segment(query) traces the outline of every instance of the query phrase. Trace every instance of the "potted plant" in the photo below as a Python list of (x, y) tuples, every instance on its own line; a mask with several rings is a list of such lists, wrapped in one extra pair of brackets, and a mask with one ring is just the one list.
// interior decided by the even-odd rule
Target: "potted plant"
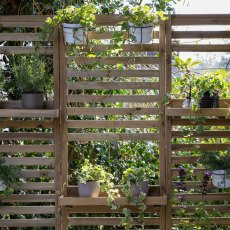
[(52, 17), (48, 17), (45, 22), (45, 23), (41, 29), (41, 36), (44, 40), (50, 37), (54, 30), (58, 25), (62, 24), (65, 38), (65, 42), (69, 44), (84, 44), (87, 40), (86, 32), (92, 28), (95, 20), (95, 13), (97, 12), (96, 7), (94, 4), (90, 3), (88, 4), (84, 4), (82, 5), (77, 7), (72, 5), (69, 5), (63, 9), (58, 10), (56, 15)]
[(12, 71), (14, 75), (17, 86), (21, 90), (22, 94), (22, 107), (25, 109), (42, 109), (43, 107), (44, 96), (44, 92), (51, 90), (52, 83), (48, 68), (45, 61), (39, 54), (37, 50), (35, 52), (29, 55), (20, 56), (20, 58), (14, 60)]
[(99, 165), (90, 163), (88, 159), (85, 159), (84, 163), (80, 169), (73, 173), (76, 174), (78, 180), (78, 184), (79, 196), (84, 197), (98, 197), (100, 192), (100, 190), (108, 193), (110, 192), (109, 190), (113, 188), (113, 184), (111, 181), (113, 177), (110, 173), (106, 172), (101, 165)]
[[(123, 23), (123, 27), (129, 29), (129, 33), (134, 41), (134, 42), (139, 43), (147, 43), (151, 41), (152, 39), (153, 28), (158, 18), (158, 13), (152, 11), (149, 6), (145, 5), (139, 5), (132, 7), (128, 6), (124, 6), (123, 11), (124, 16), (126, 16), (126, 20), (128, 20)], [(162, 17), (160, 18), (163, 18), (162, 14), (160, 14)]]
[[(148, 194), (149, 190), (149, 178), (151, 177), (152, 171), (147, 167), (138, 167), (132, 166), (124, 171), (123, 174), (122, 178), (123, 186), (122, 190), (124, 194), (127, 198), (131, 204), (140, 206), (139, 207), (139, 209), (138, 218), (140, 222), (143, 222), (144, 218), (144, 212), (146, 208), (146, 206), (144, 203), (145, 198)], [(133, 223), (132, 225), (133, 220), (131, 216), (131, 211), (127, 208), (123, 208), (123, 212), (124, 216), (121, 222), (122, 226), (128, 229), (132, 228)]]
[(222, 188), (229, 188), (230, 186), (230, 149), (228, 149), (228, 151), (224, 153), (216, 152), (217, 151), (204, 152), (201, 154), (200, 163), (204, 165), (206, 169), (208, 169), (211, 173), (212, 178), (212, 182), (215, 187)]
[(9, 165), (6, 164), (4, 158), (0, 157), (0, 191), (4, 191), (4, 193), (8, 193), (12, 190), (11, 186), (18, 183), (17, 179), (16, 179), (19, 174), (20, 170), (19, 167), (15, 166)]

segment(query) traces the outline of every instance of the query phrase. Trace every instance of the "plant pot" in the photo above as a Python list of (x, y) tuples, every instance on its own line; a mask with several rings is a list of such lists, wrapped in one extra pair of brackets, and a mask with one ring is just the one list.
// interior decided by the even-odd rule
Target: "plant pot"
[(43, 94), (42, 92), (38, 92), (36, 93), (23, 93), (22, 96), (22, 105), (23, 109), (42, 109), (43, 107)]
[(153, 35), (153, 25), (152, 23), (144, 25), (140, 27), (135, 26), (135, 25), (130, 23), (129, 25), (130, 29), (129, 27), (129, 32), (130, 34), (135, 36), (136, 38), (135, 44), (136, 43), (149, 43), (153, 38), (152, 33)]
[(215, 187), (220, 188), (229, 188), (230, 186), (230, 175), (227, 175), (225, 171), (226, 170), (213, 170), (211, 176), (212, 174), (212, 182)]
[(4, 181), (0, 181), (0, 191), (4, 191), (6, 189), (6, 185), (2, 182)]
[(212, 108), (213, 106), (213, 99), (210, 95), (210, 92), (208, 91), (206, 91), (200, 101), (200, 108)]
[(144, 181), (140, 182), (140, 184), (133, 184), (131, 187), (131, 188), (130, 192), (132, 196), (137, 197), (142, 193), (140, 192), (146, 193), (144, 194), (148, 195), (149, 189), (148, 181)]
[(83, 27), (79, 24), (73, 24), (63, 23), (63, 29), (65, 41), (65, 43), (70, 44), (82, 45), (87, 43), (87, 37)]
[(78, 185), (79, 195), (81, 197), (98, 197), (100, 192), (100, 182), (98, 181), (90, 181), (92, 182), (81, 183), (79, 181)]

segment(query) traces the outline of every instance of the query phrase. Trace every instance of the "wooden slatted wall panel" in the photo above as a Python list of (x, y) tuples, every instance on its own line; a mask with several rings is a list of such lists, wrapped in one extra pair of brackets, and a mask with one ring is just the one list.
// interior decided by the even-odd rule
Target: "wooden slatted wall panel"
[[(10, 165), (18, 165), (22, 170), (18, 176), (19, 184), (14, 186), (13, 185), (14, 193), (6, 196), (2, 194), (0, 196), (0, 226), (3, 228), (25, 228), (30, 227), (36, 229), (53, 229), (58, 221), (58, 217), (55, 218), (56, 209), (55, 205), (57, 197), (55, 192), (59, 189), (55, 182), (56, 172), (55, 163), (58, 156), (58, 147), (55, 141), (57, 137), (53, 130), (57, 133), (58, 128), (56, 120), (59, 115), (59, 95), (57, 92), (59, 81), (59, 69), (53, 71), (55, 76), (54, 81), (55, 103), (51, 102), (47, 102), (44, 110), (23, 110), (20, 101), (6, 101), (0, 103), (0, 114), (1, 118), (0, 125), (1, 130), (0, 137), (1, 142), (0, 149), (0, 154), (5, 157), (6, 163)], [(5, 44), (0, 48), (0, 54), (28, 54), (34, 51), (34, 46), (25, 46), (25, 42), (35, 43), (41, 41), (38, 35), (38, 29), (43, 24), (46, 17), (42, 16), (0, 16), (0, 22), (3, 28), (9, 28), (20, 27), (21, 33), (5, 32), (1, 33), (0, 38), (1, 42), (5, 40)], [(46, 55), (54, 55), (54, 68), (59, 57), (57, 51), (53, 52), (53, 45), (48, 47), (41, 47), (40, 52)], [(26, 27), (31, 32), (25, 32)], [(54, 41), (55, 46), (57, 46), (58, 41)]]
[[(179, 166), (183, 166), (187, 172), (186, 177), (185, 185), (188, 190), (182, 198), (187, 202), (187, 208), (184, 207), (183, 217), (177, 214), (182, 212), (183, 208), (180, 201), (175, 205), (168, 204), (168, 229), (177, 226), (185, 226), (186, 221), (191, 228), (195, 221), (197, 226), (207, 225), (209, 221), (204, 221), (204, 219), (197, 217), (201, 202), (205, 204), (204, 209), (208, 212), (201, 217), (213, 214), (213, 217), (208, 217), (211, 224), (219, 229), (223, 228), (230, 225), (229, 210), (230, 189), (216, 189), (212, 184), (210, 180), (208, 184), (208, 193), (202, 196), (202, 180), (205, 170), (199, 162), (199, 157), (200, 151), (224, 151), (230, 146), (230, 135), (229, 131), (230, 123), (230, 119), (226, 117), (229, 111), (229, 99), (223, 99), (220, 103), (220, 109), (203, 109), (193, 112), (189, 109), (181, 109), (183, 100), (179, 99), (171, 102), (166, 111), (167, 118), (166, 127), (168, 131), (168, 135), (166, 136), (169, 140), (166, 147), (167, 157), (169, 159), (167, 167), (171, 169), (168, 172), (168, 179), (167, 184), (171, 191), (171, 195), (170, 199), (178, 200), (180, 196), (178, 192), (179, 184), (178, 186), (179, 178), (178, 170)], [(228, 42), (230, 38), (229, 32), (222, 29), (216, 31), (212, 31), (212, 27), (208, 27), (202, 31), (202, 29), (195, 31), (190, 31), (190, 26), (217, 25), (230, 25), (230, 15), (174, 15), (168, 25), (168, 34), (172, 39), (171, 50), (177, 52), (229, 52), (229, 46), (222, 43), (218, 38), (223, 38)], [(200, 133), (194, 131), (192, 137), (185, 137), (183, 133), (183, 129), (188, 128), (195, 129), (197, 125), (204, 125), (206, 130)], [(185, 39), (202, 39), (202, 41), (216, 38), (215, 44), (202, 44), (196, 43), (186, 44)], [(188, 116), (206, 116), (205, 123), (200, 122), (192, 123)], [(167, 71), (167, 82), (171, 83), (171, 71)], [(215, 210), (221, 213), (225, 217), (220, 217), (212, 212)], [(170, 52), (167, 52), (168, 60), (172, 59)], [(186, 31), (177, 28), (183, 28), (186, 24)], [(170, 47), (169, 39), (166, 45)], [(175, 25), (177, 29), (174, 31)], [(170, 87), (168, 91), (170, 94)], [(172, 28), (170, 25), (172, 22)]]
[[(65, 107), (67, 112), (63, 112), (63, 121), (66, 125), (67, 135), (64, 134), (63, 139), (68, 141), (69, 146), (91, 142), (93, 143), (106, 142), (136, 141), (153, 142), (160, 148), (159, 143), (161, 137), (162, 123), (159, 119), (160, 111), (159, 107), (165, 87), (164, 78), (164, 68), (160, 69), (164, 62), (164, 49), (162, 48), (161, 59), (157, 56), (160, 50), (160, 43), (140, 44), (126, 43), (122, 47), (122, 51), (116, 55), (111, 54), (106, 57), (99, 57), (96, 58), (88, 57), (84, 51), (88, 51), (97, 52), (98, 56), (108, 48), (108, 45), (86, 45), (81, 48), (81, 56), (67, 56), (69, 47), (67, 45), (63, 45), (62, 63), (66, 63), (67, 68), (65, 73), (66, 81), (61, 84), (66, 86), (66, 99), (62, 99)], [(81, 206), (77, 200), (73, 199), (78, 205), (76, 206), (63, 208), (63, 222), (65, 227), (73, 225), (91, 226), (92, 225), (119, 225), (121, 218), (108, 216), (99, 217), (92, 215), (95, 213), (114, 213), (105, 206), (89, 206), (91, 202), (86, 200), (87, 206)], [(160, 215), (161, 208), (154, 207), (147, 203), (147, 212), (154, 214), (154, 212), (156, 217), (146, 218), (146, 225), (154, 225), (161, 226), (162, 230), (165, 226), (161, 220), (165, 214), (163, 209), (161, 218)], [(112, 30), (102, 33), (89, 32), (89, 38), (91, 42), (96, 39), (100, 39), (109, 44), (112, 36)], [(118, 17), (107, 16), (97, 18), (97, 24), (105, 27), (108, 31), (108, 25), (113, 26), (117, 21)], [(61, 206), (68, 206), (71, 202), (71, 196), (77, 196), (75, 185), (75, 193), (64, 192), (64, 197), (60, 199)], [(66, 159), (64, 159), (62, 170), (67, 172)], [(88, 213), (92, 218), (81, 217), (81, 213)], [(69, 161), (74, 160), (72, 152), (69, 156)], [(161, 47), (165, 47), (164, 46), (164, 34), (163, 34)], [(159, 190), (159, 184), (158, 187), (158, 198), (160, 203)], [(65, 174), (63, 181), (69, 176)], [(163, 175), (162, 184), (166, 178)], [(162, 196), (166, 191), (162, 190)], [(67, 156), (67, 151), (63, 156)], [(64, 147), (65, 151), (69, 150)], [(137, 57), (133, 57), (134, 53)]]

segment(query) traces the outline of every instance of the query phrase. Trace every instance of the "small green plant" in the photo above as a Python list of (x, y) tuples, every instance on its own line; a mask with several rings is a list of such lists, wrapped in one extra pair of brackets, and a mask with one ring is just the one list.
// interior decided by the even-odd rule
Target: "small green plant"
[(13, 64), (12, 71), (16, 80), (17, 87), (23, 92), (35, 92), (33, 93), (51, 91), (52, 85), (52, 79), (50, 75), (49, 76), (49, 72), (46, 61), (42, 58), (38, 52), (39, 51), (35, 51), (35, 52), (29, 55), (20, 56), (20, 58), (15, 59)]
[(20, 168), (16, 166), (8, 165), (5, 162), (4, 158), (0, 157), (0, 182), (2, 183), (2, 187), (5, 187), (4, 193), (9, 193), (13, 191), (12, 186), (19, 183), (17, 179), (18, 176), (20, 172)]
[(108, 196), (107, 201), (108, 201), (108, 205), (113, 209), (117, 209), (118, 205), (114, 203), (115, 198), (119, 196), (119, 192), (118, 189), (114, 189), (114, 183), (112, 182), (113, 178), (114, 178), (112, 174), (105, 171), (103, 167), (100, 165), (90, 163), (88, 159), (85, 159), (84, 163), (79, 170), (77, 170), (73, 173), (77, 178), (77, 180), (81, 183), (83, 183), (95, 181), (100, 181), (100, 187), (101, 191), (106, 192)]
[[(136, 167), (132, 166), (124, 171), (122, 179), (123, 185), (122, 191), (127, 198), (131, 204), (140, 206), (139, 207), (139, 211), (138, 216), (139, 223), (144, 221), (144, 212), (146, 208), (144, 201), (147, 195), (148, 191), (148, 187), (144, 188), (142, 184), (143, 182), (147, 182), (147, 187), (148, 185), (148, 181), (151, 176), (152, 172), (149, 168), (145, 167)], [(128, 229), (132, 228), (133, 224), (132, 225), (133, 219), (131, 215), (131, 211), (127, 208), (124, 208), (122, 212), (124, 215), (121, 222), (122, 226), (126, 229)]]
[(41, 29), (41, 38), (44, 40), (49, 38), (53, 32), (56, 27), (62, 23), (68, 23), (81, 24), (83, 27), (88, 28), (92, 28), (95, 20), (95, 14), (97, 11), (95, 4), (89, 3), (88, 4), (84, 4), (80, 6), (76, 7), (72, 5), (69, 5), (62, 9), (57, 10), (56, 15), (52, 17), (48, 17), (45, 22), (42, 28)]
[(226, 152), (222, 153), (215, 151), (206, 152), (202, 152), (201, 157), (199, 162), (203, 165), (205, 166), (205, 168), (211, 171), (216, 170), (225, 170), (228, 176), (229, 175), (230, 177), (230, 149)]

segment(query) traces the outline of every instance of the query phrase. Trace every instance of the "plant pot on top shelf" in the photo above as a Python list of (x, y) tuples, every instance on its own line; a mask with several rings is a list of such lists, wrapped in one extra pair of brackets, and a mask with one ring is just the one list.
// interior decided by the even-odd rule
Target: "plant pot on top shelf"
[(213, 185), (218, 188), (229, 188), (230, 186), (230, 147), (226, 152), (222, 153), (213, 151), (208, 152), (204, 152), (201, 154), (200, 163), (202, 163), (205, 167), (207, 170), (211, 171), (212, 181)]
[(94, 4), (90, 3), (91, 4), (84, 4), (80, 6), (76, 7), (72, 5), (70, 5), (63, 9), (58, 10), (56, 15), (51, 18), (47, 18), (41, 30), (41, 36), (43, 40), (49, 39), (52, 34), (54, 30), (57, 26), (62, 24), (64, 33), (65, 43), (70, 44), (83, 45), (87, 43), (87, 31), (92, 29), (93, 28), (93, 24), (95, 20), (95, 13), (97, 12), (96, 8)]
[(14, 61), (12, 71), (14, 75), (18, 88), (22, 91), (22, 105), (23, 109), (43, 109), (44, 93), (52, 92), (52, 80), (49, 68), (45, 60), (42, 56), (39, 55), (39, 51), (37, 49), (35, 52), (29, 55), (20, 56), (19, 58), (15, 58)]
[(127, 21), (123, 23), (123, 27), (127, 28), (129, 30), (129, 34), (134, 42), (137, 43), (148, 43), (154, 38), (152, 37), (153, 31), (153, 27), (157, 20), (157, 14), (151, 11), (151, 10), (148, 6), (144, 5), (144, 6), (140, 5), (132, 8), (125, 6), (123, 9), (123, 13), (126, 17)]

